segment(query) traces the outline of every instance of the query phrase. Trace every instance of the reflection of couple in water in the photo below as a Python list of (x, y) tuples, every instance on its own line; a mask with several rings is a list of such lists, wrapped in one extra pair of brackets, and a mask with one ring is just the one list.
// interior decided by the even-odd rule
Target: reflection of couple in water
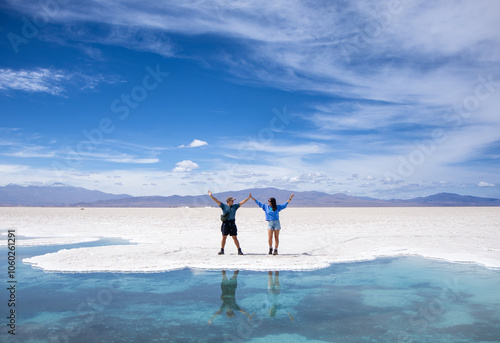
[[(227, 278), (226, 271), (222, 271), (222, 276), (221, 287), (222, 293), (220, 299), (222, 300), (222, 304), (219, 309), (210, 319), (208, 323), (211, 324), (214, 318), (226, 311), (226, 316), (230, 318), (235, 316), (235, 311), (238, 311), (244, 314), (248, 317), (250, 322), (255, 315), (255, 312), (251, 315), (249, 314), (238, 305), (235, 298), (237, 285), (237, 276), (240, 271), (236, 270), (230, 280)], [(274, 279), (271, 271), (269, 271), (268, 284), (268, 296), (265, 304), (268, 311), (269, 316), (273, 318), (275, 317), (279, 309), (284, 309), (292, 322), (294, 319), (292, 315), (287, 308), (282, 305), (280, 298), (281, 286), (279, 280), (279, 271), (276, 271)]]

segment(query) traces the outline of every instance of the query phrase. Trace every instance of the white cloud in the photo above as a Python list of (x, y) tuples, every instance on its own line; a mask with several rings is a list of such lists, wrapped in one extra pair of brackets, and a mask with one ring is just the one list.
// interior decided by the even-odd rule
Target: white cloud
[(493, 184), (482, 181), (483, 182), (479, 182), (478, 185), (480, 187), (495, 187), (495, 184)]
[(194, 139), (188, 146), (182, 145), (178, 147), (181, 148), (189, 148), (200, 147), (208, 145), (209, 144), (205, 141), (200, 140), (196, 139)]
[(194, 162), (190, 160), (183, 160), (183, 161), (176, 163), (176, 167), (172, 170), (173, 172), (182, 173), (189, 172), (193, 170), (194, 169), (198, 169), (199, 167), (199, 165)]

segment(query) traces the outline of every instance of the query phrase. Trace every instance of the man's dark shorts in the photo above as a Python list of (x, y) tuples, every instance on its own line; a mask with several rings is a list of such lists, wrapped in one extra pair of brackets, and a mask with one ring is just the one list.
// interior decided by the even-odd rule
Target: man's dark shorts
[(235, 222), (235, 220), (226, 220), (228, 221), (224, 221), (221, 226), (221, 231), (223, 236), (231, 235), (232, 236), (236, 236), (237, 234), (237, 228)]

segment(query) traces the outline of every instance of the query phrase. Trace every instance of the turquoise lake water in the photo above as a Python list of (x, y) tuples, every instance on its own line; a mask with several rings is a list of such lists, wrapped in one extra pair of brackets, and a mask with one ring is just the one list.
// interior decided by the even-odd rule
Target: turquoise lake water
[[(8, 334), (7, 278), (2, 278), (0, 313), (3, 320), (0, 342), (253, 342), (500, 342), (500, 271), (491, 270), (475, 265), (455, 264), (416, 257), (384, 258), (366, 262), (337, 264), (322, 270), (303, 272), (200, 271), (184, 270), (162, 273), (141, 274), (89, 273), (46, 273), (21, 263), (21, 258), (79, 245), (65, 247), (18, 247), (16, 303), (16, 336)], [(2, 258), (2, 267), (7, 271), (6, 258)], [(7, 256), (6, 249), (1, 248), (1, 256)], [(92, 246), (88, 243), (80, 246)]]

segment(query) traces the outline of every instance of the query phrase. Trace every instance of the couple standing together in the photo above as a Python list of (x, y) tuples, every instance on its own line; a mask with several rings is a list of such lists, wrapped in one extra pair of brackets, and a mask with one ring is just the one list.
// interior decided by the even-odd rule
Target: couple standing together
[[(237, 228), (235, 222), (235, 214), (238, 208), (248, 201), (250, 198), (254, 200), (257, 205), (265, 211), (265, 216), (268, 226), (269, 254), (278, 255), (279, 233), (281, 228), (279, 218), (279, 212), (287, 207), (288, 203), (292, 200), (294, 194), (291, 194), (290, 198), (284, 203), (277, 206), (275, 198), (269, 198), (267, 205), (260, 202), (254, 198), (250, 192), (249, 196), (238, 204), (234, 204), (234, 198), (230, 197), (226, 198), (227, 205), (222, 203), (212, 195), (210, 190), (208, 194), (218, 205), (222, 209), (223, 213), (221, 217), (222, 223), (221, 227), (222, 235), (221, 248), (219, 255), (223, 255), (227, 237), (229, 234), (233, 239), (235, 244), (238, 249), (238, 254), (243, 255), (237, 236)], [(274, 253), (272, 246), (273, 238), (274, 237), (275, 244)]]

